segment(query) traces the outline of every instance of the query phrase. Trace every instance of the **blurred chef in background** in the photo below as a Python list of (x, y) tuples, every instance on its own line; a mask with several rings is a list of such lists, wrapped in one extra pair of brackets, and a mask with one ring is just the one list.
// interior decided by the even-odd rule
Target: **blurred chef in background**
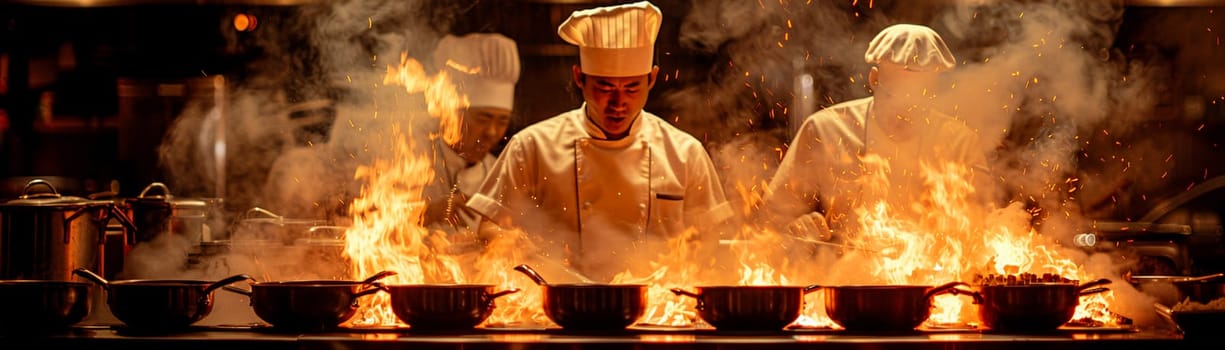
[[(761, 213), (768, 224), (780, 230), (805, 238), (826, 240), (831, 237), (831, 226), (836, 232), (854, 223), (852, 210), (864, 204), (886, 200), (895, 208), (911, 208), (912, 201), (925, 193), (921, 164), (932, 166), (946, 162), (955, 162), (979, 170), (986, 169), (986, 157), (978, 143), (978, 134), (962, 122), (937, 110), (930, 104), (940, 86), (942, 73), (955, 68), (955, 58), (943, 40), (934, 30), (921, 25), (899, 24), (884, 28), (870, 43), (864, 57), (871, 67), (867, 80), (873, 96), (836, 104), (807, 117), (792, 142), (768, 188)], [(870, 193), (863, 191), (863, 177), (877, 171), (885, 172), (890, 184), (887, 191)], [(879, 163), (864, 165), (868, 157), (886, 162), (885, 168)]]
[(465, 205), (469, 197), (475, 192), (492, 168), (495, 158), (490, 152), (503, 138), (509, 126), (514, 103), (515, 88), (521, 69), (518, 51), (514, 41), (500, 34), (473, 33), (461, 37), (447, 36), (440, 41), (434, 53), (434, 62), (451, 77), (459, 92), (467, 96), (470, 105), (460, 113), (461, 139), (456, 144), (448, 145), (440, 138), (433, 141), (435, 180), (426, 188), (424, 196), (428, 203), (424, 223), (429, 227), (454, 233), (476, 229), (480, 216)]
[[(434, 65), (440, 73), (445, 71), (459, 93), (468, 97), (468, 107), (459, 111), (461, 139), (453, 145), (447, 144), (439, 137), (431, 137), (429, 133), (436, 130), (438, 124), (423, 118), (413, 119), (414, 111), (376, 118), (337, 118), (327, 143), (287, 151), (276, 160), (268, 177), (266, 206), (286, 217), (326, 219), (338, 224), (347, 224), (349, 206), (360, 192), (362, 183), (355, 178), (357, 167), (369, 164), (392, 148), (387, 142), (404, 142), (404, 140), (386, 140), (386, 131), (396, 123), (412, 125), (410, 134), (433, 160), (434, 177), (422, 192), (428, 203), (423, 223), (429, 228), (454, 233), (475, 228), (478, 216), (463, 205), (490, 171), (494, 158), (490, 152), (501, 140), (509, 126), (514, 99), (514, 89), (520, 74), (520, 62), (516, 42), (500, 34), (475, 33), (462, 36), (446, 36), (439, 41), (433, 55)], [(408, 105), (421, 102), (420, 111), (425, 111), (424, 101), (410, 95)], [(361, 114), (342, 105), (340, 113)]]

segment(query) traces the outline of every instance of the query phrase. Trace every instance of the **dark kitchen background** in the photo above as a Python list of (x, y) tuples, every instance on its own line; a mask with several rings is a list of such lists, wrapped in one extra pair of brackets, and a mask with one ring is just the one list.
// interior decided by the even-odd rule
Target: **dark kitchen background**
[[(580, 102), (570, 87), (569, 66), (577, 61), (577, 50), (556, 37), (556, 27), (571, 11), (616, 2), (595, 0), (504, 0), (336, 1), (272, 0), (29, 0), (0, 2), (0, 178), (4, 178), (3, 198), (15, 198), (30, 177), (50, 178), (62, 192), (81, 195), (112, 190), (131, 197), (152, 181), (169, 182), (180, 196), (226, 198), (228, 206), (239, 210), (259, 204), (258, 190), (273, 158), (291, 148), (326, 142), (340, 101), (360, 101), (363, 91), (346, 84), (324, 57), (347, 57), (356, 69), (383, 70), (395, 57), (375, 57), (400, 35), (400, 47), (412, 57), (428, 57), (432, 39), (447, 33), (498, 32), (518, 41), (523, 67), (510, 134), (527, 125), (576, 107)], [(657, 48), (662, 80), (646, 108), (701, 138), (724, 170), (734, 168), (720, 152), (745, 145), (775, 145), (764, 149), (784, 148), (800, 118), (827, 105), (869, 95), (863, 83), (867, 65), (855, 61), (873, 32), (893, 22), (927, 23), (942, 32), (962, 62), (979, 62), (997, 53), (997, 44), (1014, 35), (1006, 21), (1023, 19), (1025, 14), (1008, 13), (995, 2), (852, 0), (820, 1), (656, 0), (665, 17)], [(1149, 99), (1149, 103), (1103, 105), (1105, 118), (1073, 127), (1076, 149), (1066, 153), (1077, 169), (1065, 169), (1067, 182), (1051, 188), (1089, 218), (1116, 221), (1150, 220), (1191, 225), (1201, 270), (1222, 270), (1215, 258), (1225, 254), (1221, 238), (1222, 191), (1225, 160), (1220, 144), (1225, 138), (1225, 53), (1218, 33), (1225, 30), (1225, 1), (1189, 0), (1067, 1), (1017, 0), (1020, 5), (1060, 3), (1096, 29), (1066, 42), (1122, 74), (1109, 76), (1108, 83)], [(1027, 149), (1061, 129), (1055, 116), (1036, 112), (1012, 119), (998, 148), (1003, 153)], [(185, 138), (194, 140), (200, 154), (158, 152)], [(187, 115), (197, 117), (189, 135), (174, 135), (170, 130)], [(233, 125), (262, 125), (263, 135), (236, 134)], [(758, 181), (767, 174), (726, 174), (725, 181)], [(184, 164), (208, 175), (177, 176), (174, 164)], [(360, 27), (328, 27), (353, 17), (360, 19)], [(343, 43), (346, 53), (318, 43), (323, 39)], [(1032, 100), (1021, 104), (1039, 112), (1043, 101)], [(958, 16), (971, 28), (947, 25)], [(239, 98), (258, 95), (256, 106)], [(242, 138), (261, 138), (259, 143), (238, 142)], [(1152, 218), (1154, 209), (1172, 209)], [(269, 162), (235, 162), (244, 158)]]

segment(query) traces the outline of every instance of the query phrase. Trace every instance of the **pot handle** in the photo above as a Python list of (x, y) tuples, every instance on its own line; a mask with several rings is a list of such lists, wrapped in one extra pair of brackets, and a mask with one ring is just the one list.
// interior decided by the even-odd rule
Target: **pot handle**
[(89, 270), (85, 268), (78, 268), (73, 270), (73, 273), (85, 279), (100, 285), (106, 290), (109, 290), (109, 282), (104, 278)]
[[(382, 283), (374, 282), (363, 284), (371, 286), (369, 289), (363, 290), (353, 294), (352, 298), (355, 299), (368, 295), (376, 293), (380, 291), (387, 291), (386, 287)], [(390, 291), (387, 292), (390, 293)]]
[(1111, 284), (1111, 280), (1104, 278), (1096, 280), (1078, 286), (1076, 291), (1080, 292), (1086, 290), (1090, 288)]
[[(61, 196), (51, 183), (42, 179), (31, 179), (24, 187), (19, 197), (20, 199), (39, 198), (57, 198)], [(42, 185), (46, 187), (50, 190), (50, 193), (41, 192), (39, 193), (29, 193), (32, 188), (38, 185)]]
[(1105, 287), (1101, 287), (1097, 288), (1094, 288), (1086, 290), (1082, 290), (1078, 292), (1078, 296), (1084, 296), (1101, 293), (1105, 292), (1110, 291), (1110, 289)]
[(138, 196), (138, 198), (146, 198), (150, 191), (154, 189), (160, 189), (163, 198), (169, 198), (172, 196), (167, 186), (160, 182), (153, 182), (146, 187), (142, 191)]
[(322, 239), (340, 239), (344, 237), (345, 231), (350, 227), (344, 226), (338, 226), (328, 225), (326, 226), (311, 226), (307, 231), (308, 238), (320, 239), (323, 233), (332, 232), (334, 233)]
[[(63, 243), (68, 244), (71, 240), (71, 225), (73, 221), (92, 210), (97, 209), (92, 205), (87, 205), (76, 210), (62, 221)], [(104, 243), (105, 235), (99, 235), (103, 237), (99, 240), (99, 244)]]
[(238, 274), (223, 279), (218, 281), (211, 284), (206, 287), (203, 294), (206, 296), (210, 294), (217, 289), (224, 287), (237, 282), (247, 280), (251, 280), (252, 278), (245, 274)]
[(369, 285), (373, 284), (377, 281), (390, 276), (396, 275), (397, 273), (393, 271), (382, 271), (378, 273), (365, 279), (360, 282), (361, 285)]
[(123, 236), (124, 238), (124, 245), (128, 246), (134, 243), (135, 239), (131, 236), (134, 236), (137, 230), (136, 225), (131, 220), (118, 206), (112, 205), (108, 205), (108, 212), (109, 214), (108, 219), (113, 217), (117, 221), (118, 221), (125, 231)]
[(940, 294), (951, 293), (957, 295), (958, 287), (963, 286), (967, 288), (971, 287), (967, 283), (961, 282), (950, 282), (948, 283), (934, 287), (926, 292), (924, 295), (924, 299), (930, 299), (935, 296)]
[(261, 216), (274, 219), (278, 222), (283, 222), (284, 217), (265, 209), (258, 207), (254, 207), (244, 212), (243, 218), (253, 218), (257, 214)]
[(803, 294), (808, 294), (816, 291), (820, 289), (824, 288), (824, 286), (813, 284), (814, 285), (809, 285), (803, 288)]

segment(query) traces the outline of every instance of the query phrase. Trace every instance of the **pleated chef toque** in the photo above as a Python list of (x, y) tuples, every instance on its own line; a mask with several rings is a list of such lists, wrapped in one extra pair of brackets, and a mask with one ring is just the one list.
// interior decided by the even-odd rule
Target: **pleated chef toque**
[(520, 76), (521, 67), (516, 42), (502, 35), (494, 33), (475, 33), (459, 37), (448, 35), (440, 40), (434, 52), (434, 63), (448, 71), (459, 92), (468, 96), (470, 107), (497, 107), (513, 110), (514, 94), (515, 85)]
[(662, 17), (660, 10), (649, 2), (643, 1), (635, 3), (576, 11), (558, 28), (558, 35), (566, 41), (579, 47), (580, 53), (580, 66), (583, 73), (596, 76), (611, 77), (625, 77), (649, 74), (653, 66), (654, 44), (657, 37)]
[(865, 54), (865, 62), (874, 64), (885, 63), (891, 63), (904, 66), (907, 70), (924, 72), (945, 71), (953, 68), (956, 63), (955, 58), (943, 40), (934, 30), (925, 26), (909, 24), (897, 24), (884, 29), (871, 41)]

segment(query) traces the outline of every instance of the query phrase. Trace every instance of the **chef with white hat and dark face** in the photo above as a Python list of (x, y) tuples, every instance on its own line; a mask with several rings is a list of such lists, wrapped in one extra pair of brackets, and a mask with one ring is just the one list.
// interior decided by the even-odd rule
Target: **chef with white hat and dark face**
[(654, 45), (662, 17), (658, 9), (647, 1), (629, 4), (576, 11), (559, 27), (558, 34), (566, 41), (579, 47), (580, 63), (572, 68), (573, 82), (582, 92), (585, 103), (581, 107), (532, 125), (514, 136), (498, 159), (489, 178), (466, 204), (489, 219), (480, 227), (483, 234), (506, 228), (521, 228), (535, 238), (540, 252), (565, 261), (594, 279), (604, 279), (625, 269), (626, 255), (650, 237), (666, 238), (692, 226), (715, 225), (733, 216), (711, 161), (700, 141), (643, 109), (660, 68), (653, 65)]
[(440, 137), (434, 141), (435, 180), (425, 189), (423, 194), (428, 203), (424, 221), (428, 227), (454, 233), (476, 230), (480, 216), (463, 205), (478, 188), (492, 168), (495, 159), (490, 151), (501, 140), (509, 126), (514, 103), (515, 85), (519, 79), (521, 67), (516, 42), (502, 35), (491, 33), (474, 33), (458, 37), (449, 35), (441, 39), (434, 52), (434, 64), (447, 73), (459, 93), (468, 97), (468, 107), (459, 111), (461, 139), (454, 144), (446, 144)]
[[(961, 164), (973, 169), (985, 169), (986, 157), (978, 143), (978, 134), (961, 121), (942, 113), (930, 106), (942, 74), (955, 67), (955, 58), (938, 34), (927, 26), (899, 24), (885, 28), (870, 43), (864, 59), (872, 65), (868, 81), (874, 96), (836, 104), (807, 117), (792, 142), (769, 187), (763, 206), (768, 221), (776, 227), (807, 238), (829, 239), (831, 226), (838, 230), (852, 223), (852, 208), (883, 200), (897, 208), (912, 208), (910, 201), (924, 193), (921, 164), (932, 166), (947, 162)], [(863, 178), (869, 171), (884, 171), (889, 182), (887, 191), (864, 192)], [(870, 155), (887, 163), (887, 169), (864, 165), (863, 159)]]

